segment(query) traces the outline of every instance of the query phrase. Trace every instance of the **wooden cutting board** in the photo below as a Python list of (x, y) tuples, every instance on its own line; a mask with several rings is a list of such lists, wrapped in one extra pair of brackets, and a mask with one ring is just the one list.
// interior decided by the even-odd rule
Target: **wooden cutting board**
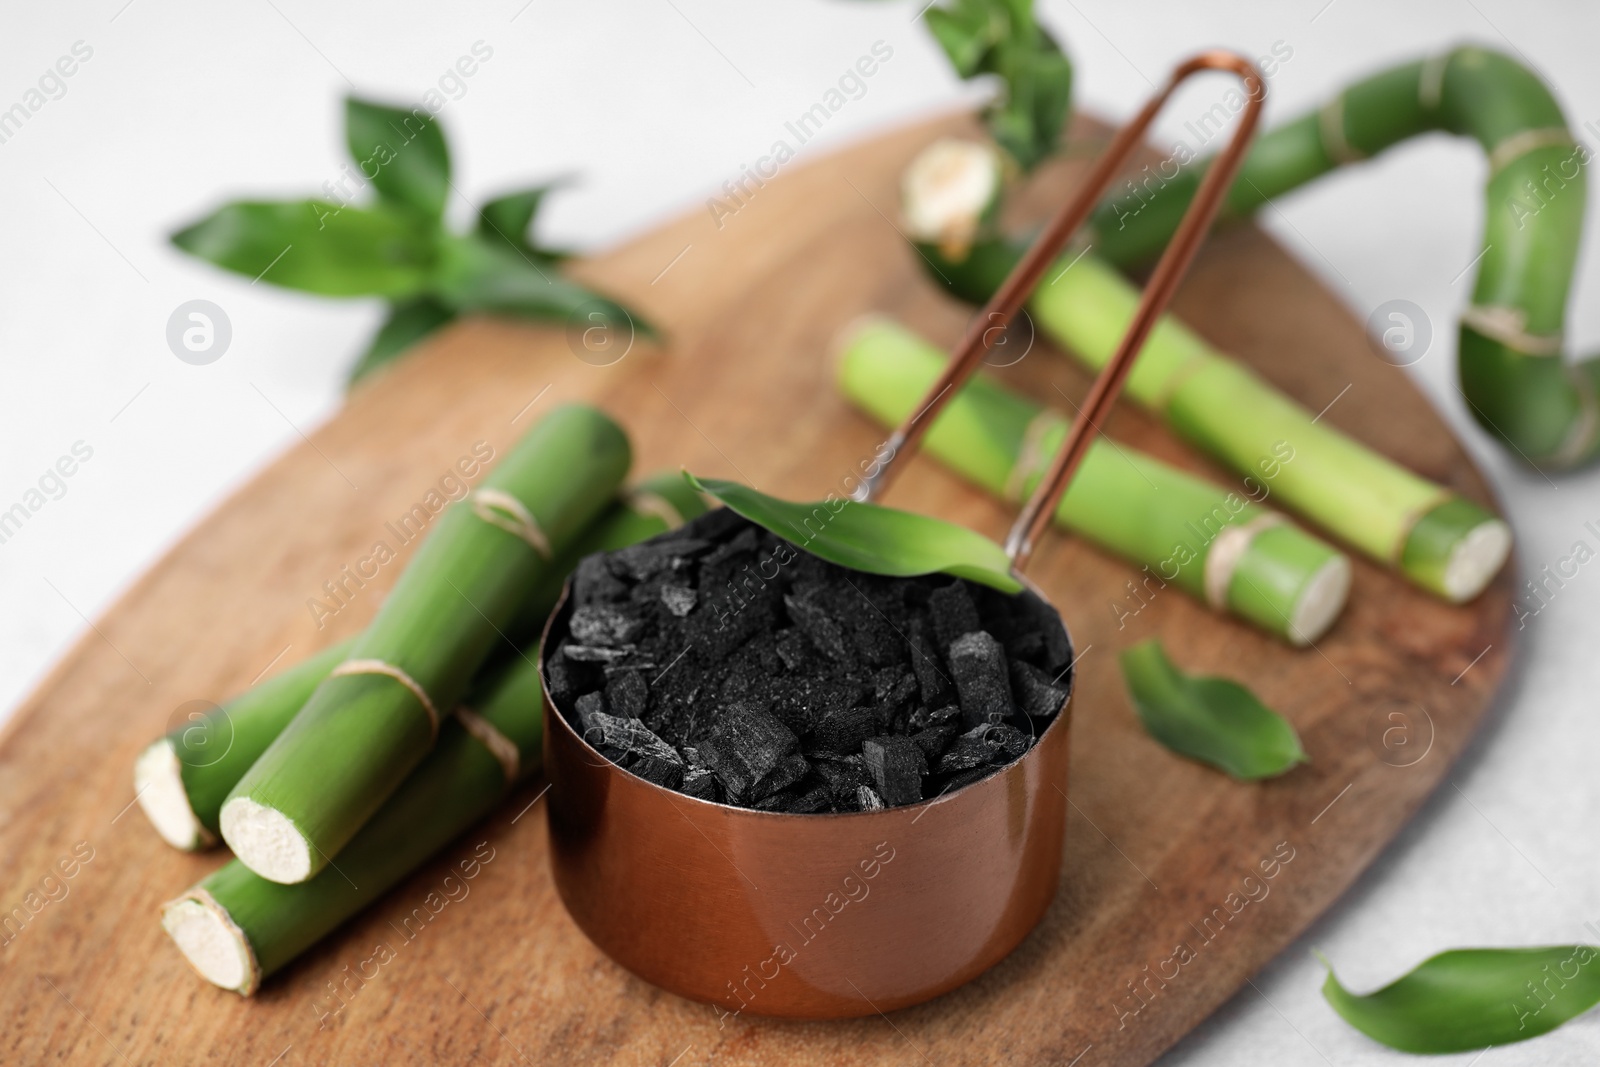
[[(339, 415), (241, 489), (143, 577), (62, 661), (0, 741), (0, 906), (28, 920), (0, 933), (0, 1060), (90, 1062), (676, 1064), (1145, 1064), (1197, 1024), (1337, 898), (1412, 815), (1467, 744), (1511, 663), (1509, 571), (1471, 606), (1447, 607), (1358, 559), (1349, 609), (1315, 650), (1295, 651), (1169, 590), (1118, 627), (1129, 567), (1085, 545), (1058, 537), (1036, 555), (1031, 574), (1062, 609), (1080, 647), (1066, 857), (1059, 897), (1038, 930), (1005, 962), (966, 987), (920, 1008), (841, 1023), (718, 1022), (712, 1009), (652, 989), (600, 955), (569, 921), (551, 887), (538, 782), (248, 1001), (198, 980), (158, 928), (157, 906), (221, 862), (168, 849), (130, 805), (133, 757), (189, 700), (222, 700), (257, 677), (359, 629), (401, 569), (393, 562), (318, 627), (307, 603), (391, 533), (384, 525), (419, 503), (478, 441), (502, 450), (541, 413), (568, 399), (596, 400), (628, 425), (642, 472), (682, 465), (802, 499), (830, 491), (882, 435), (835, 395), (827, 352), (835, 331), (861, 312), (885, 310), (949, 345), (968, 314), (925, 283), (914, 252), (895, 229), (897, 178), (907, 160), (936, 134), (970, 128), (958, 117), (903, 130), (825, 158), (800, 161), (718, 221), (704, 208), (578, 269), (650, 314), (672, 337), (665, 350), (640, 344), (608, 367), (578, 360), (564, 331), (486, 322), (460, 324), (354, 395)], [(1211, 242), (1176, 300), (1177, 313), (1339, 427), (1480, 502), (1491, 498), (1481, 476), (1404, 374), (1373, 356), (1350, 313), (1261, 232), (1243, 227)], [(1312, 763), (1268, 784), (1243, 784), (1169, 754), (1141, 731), (1118, 679), (1118, 649), (1158, 633), (1179, 665), (1243, 679), (1298, 727)], [(1002, 534), (1008, 512), (924, 459), (905, 472), (890, 501)], [(1007, 376), (1035, 396), (1082, 395), (1086, 377), (1043, 342)], [(1136, 410), (1114, 416), (1109, 433), (1176, 463), (1226, 479)], [(412, 941), (396, 932), (462, 858), (493, 856)], [(1042, 177), (1031, 211), (1056, 202), (1079, 168), (1069, 158)], [(1069, 157), (1091, 155), (1104, 130), (1080, 125)], [(74, 876), (47, 882), (63, 861)]]

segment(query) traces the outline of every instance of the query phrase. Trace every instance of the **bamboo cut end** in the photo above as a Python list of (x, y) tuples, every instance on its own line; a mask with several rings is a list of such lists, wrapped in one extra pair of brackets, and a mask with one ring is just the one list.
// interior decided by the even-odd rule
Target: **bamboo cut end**
[(313, 871), (310, 843), (287, 815), (247, 797), (234, 797), (223, 806), (220, 817), (222, 836), (239, 860), (252, 871), (265, 879), (284, 884), (296, 884), (309, 878)]
[(163, 909), (162, 922), (163, 928), (194, 970), (212, 984), (249, 996), (259, 984), (259, 968), (252, 949), (245, 935), (221, 906), (201, 890), (195, 889), (190, 894), (169, 903)]
[(203, 825), (193, 810), (182, 780), (182, 764), (170, 739), (162, 738), (145, 749), (136, 761), (134, 769), (134, 787), (140, 808), (161, 837), (174, 847), (188, 851), (204, 849), (215, 843), (215, 835)]
[(1445, 595), (1454, 602), (1461, 603), (1474, 599), (1501, 569), (1508, 559), (1513, 540), (1510, 528), (1503, 520), (1494, 517), (1476, 526), (1450, 550), (1442, 577)]
[(1304, 647), (1321, 637), (1331, 626), (1341, 611), (1348, 597), (1353, 575), (1351, 564), (1346, 556), (1336, 555), (1320, 567), (1307, 583), (1289, 621), (1287, 638), (1294, 645)]

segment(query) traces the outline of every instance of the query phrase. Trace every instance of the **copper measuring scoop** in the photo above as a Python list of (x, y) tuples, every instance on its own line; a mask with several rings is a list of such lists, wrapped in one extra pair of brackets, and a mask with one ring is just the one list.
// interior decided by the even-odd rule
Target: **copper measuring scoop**
[[(596, 945), (631, 972), (668, 991), (713, 1004), (722, 1022), (743, 1014), (821, 1019), (866, 1015), (916, 1004), (951, 990), (1000, 962), (1036, 926), (1055, 895), (1060, 873), (1067, 800), (1070, 695), (1025, 756), (985, 778), (927, 802), (870, 812), (827, 814), (771, 813), (703, 801), (658, 786), (614, 765), (586, 742), (545, 694), (544, 759), (550, 781), (549, 820), (553, 878), (570, 916)], [(869, 498), (886, 490), (899, 457), (913, 451), (942, 405), (976, 369), (996, 324), (1007, 325), (1136, 146), (1177, 85), (1202, 70), (1232, 72), (1244, 81), (1248, 100), (1233, 138), (1211, 167), (1147, 286), (1129, 329), (1086, 398), (1059, 454), (1015, 522), (1005, 545), (1019, 577), (1149, 333), (1193, 258), (1256, 129), (1266, 86), (1251, 62), (1228, 51), (1205, 51), (1180, 65), (1134, 120), (1121, 129), (1080, 190), (1037, 240), (966, 334), (939, 380), (889, 442), (895, 451), (866, 490)], [(571, 615), (570, 581), (545, 629), (543, 650)], [(1025, 579), (1023, 596), (1044, 597)]]

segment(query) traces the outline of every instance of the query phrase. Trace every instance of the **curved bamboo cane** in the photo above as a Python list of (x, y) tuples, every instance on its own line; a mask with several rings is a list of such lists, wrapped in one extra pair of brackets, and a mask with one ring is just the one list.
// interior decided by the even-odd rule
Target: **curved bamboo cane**
[[(1422, 133), (1440, 131), (1474, 138), (1489, 156), (1484, 241), (1472, 302), (1461, 318), (1458, 362), (1461, 391), (1478, 422), (1493, 436), (1535, 467), (1563, 470), (1600, 456), (1600, 358), (1569, 362), (1562, 358), (1564, 319), (1586, 200), (1584, 168), (1591, 154), (1570, 132), (1559, 105), (1538, 75), (1511, 57), (1478, 46), (1466, 46), (1376, 73), (1350, 86), (1319, 108), (1266, 134), (1258, 141), (1229, 191), (1222, 216), (1243, 217), (1270, 199), (1344, 165), (1361, 161)], [(1092, 220), (1097, 254), (1121, 267), (1141, 262), (1158, 253), (1196, 189), (1209, 160), (1187, 167), (1172, 179), (1147, 174), (1130, 184), (1128, 193), (1101, 204)]]

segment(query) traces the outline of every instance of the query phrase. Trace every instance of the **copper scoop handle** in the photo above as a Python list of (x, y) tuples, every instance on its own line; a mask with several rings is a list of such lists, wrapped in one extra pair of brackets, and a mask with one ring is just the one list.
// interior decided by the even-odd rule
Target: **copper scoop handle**
[(1208, 50), (1175, 67), (1166, 84), (1127, 125), (1121, 128), (1082, 186), (1030, 248), (980, 314), (973, 319), (950, 361), (908, 418), (889, 439), (891, 457), (866, 486), (865, 499), (877, 497), (887, 488), (900, 455), (914, 452), (938, 412), (972, 374), (987, 351), (986, 338), (1005, 329), (1144, 136), (1146, 130), (1178, 86), (1195, 73), (1215, 70), (1235, 73), (1244, 81), (1247, 102), (1233, 137), (1211, 166), (1150, 278), (1132, 320), (1117, 349), (1097, 377), (1052, 465), (1025, 505), (1007, 537), (1006, 548), (1016, 572), (1022, 572), (1099, 427), (1109, 413), (1146, 338), (1179, 285), (1242, 162), (1258, 124), (1266, 87), (1255, 66), (1246, 58), (1225, 50)]

